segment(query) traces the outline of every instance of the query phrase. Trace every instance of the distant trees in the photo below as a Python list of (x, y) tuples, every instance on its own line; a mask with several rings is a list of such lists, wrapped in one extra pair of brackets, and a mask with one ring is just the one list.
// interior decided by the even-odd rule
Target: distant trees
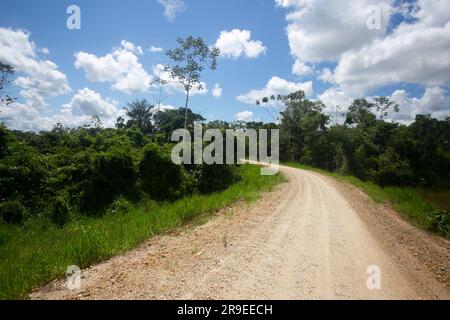
[(205, 119), (199, 114), (194, 113), (189, 109), (185, 110), (181, 109), (173, 109), (155, 113), (153, 118), (154, 120), (154, 125), (158, 132), (163, 133), (169, 137), (172, 132), (177, 129), (193, 125), (194, 122), (199, 121), (204, 121)]
[(215, 70), (217, 66), (217, 58), (221, 52), (218, 48), (214, 47), (210, 49), (200, 37), (196, 38), (189, 36), (186, 39), (178, 38), (179, 47), (173, 50), (167, 50), (166, 55), (173, 60), (173, 65), (166, 65), (164, 69), (170, 73), (172, 78), (179, 82), (183, 87), (186, 93), (185, 106), (185, 116), (184, 127), (186, 130), (188, 123), (188, 106), (190, 94), (192, 89), (202, 90), (201, 74), (205, 67), (209, 67), (211, 70)]
[(14, 67), (10, 65), (0, 62), (0, 105), (3, 104), (7, 105), (13, 102), (14, 102), (15, 99), (6, 94), (3, 93), (5, 87), (9, 82), (8, 78), (13, 75), (14, 75), (15, 71)]
[[(153, 107), (145, 98), (140, 100), (136, 100), (128, 104), (128, 107), (126, 113), (130, 119), (126, 126), (130, 127), (135, 124), (144, 134), (148, 134), (152, 133), (153, 126), (152, 123), (152, 111)], [(123, 122), (124, 122), (123, 118), (118, 120), (118, 126), (123, 126)]]

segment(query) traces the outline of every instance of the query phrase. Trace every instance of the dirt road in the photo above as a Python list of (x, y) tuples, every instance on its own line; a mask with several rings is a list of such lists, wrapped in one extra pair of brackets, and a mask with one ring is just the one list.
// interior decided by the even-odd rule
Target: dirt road
[[(182, 228), (170, 234), (153, 238), (135, 250), (83, 271), (82, 289), (77, 291), (66, 290), (64, 281), (57, 281), (33, 293), (31, 297), (37, 299), (255, 299), (449, 299), (450, 246), (449, 242), (415, 228), (390, 209), (375, 205), (359, 191), (313, 172), (283, 167), (282, 171), (290, 180), (251, 205), (240, 204), (218, 213), (216, 218), (200, 226)], [(380, 269), (381, 289), (370, 290), (367, 285), (369, 275), (367, 271), (370, 266), (376, 266)]]

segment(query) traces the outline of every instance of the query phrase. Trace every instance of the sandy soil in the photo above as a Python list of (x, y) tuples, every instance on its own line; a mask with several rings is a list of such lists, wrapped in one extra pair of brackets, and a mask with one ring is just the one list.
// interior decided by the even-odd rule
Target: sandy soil
[[(73, 291), (67, 290), (65, 281), (56, 281), (32, 293), (31, 299), (450, 299), (450, 242), (417, 229), (389, 208), (376, 205), (357, 189), (312, 172), (283, 167), (282, 171), (290, 180), (251, 205), (239, 204), (218, 213), (216, 217), (204, 225), (183, 227), (169, 234), (152, 238), (134, 250), (82, 271), (82, 289)], [(367, 286), (367, 267), (377, 265), (381, 272), (381, 289), (370, 290)]]

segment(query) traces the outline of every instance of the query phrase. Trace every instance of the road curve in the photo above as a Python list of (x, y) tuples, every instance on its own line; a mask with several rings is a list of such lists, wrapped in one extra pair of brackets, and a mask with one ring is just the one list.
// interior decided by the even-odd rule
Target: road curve
[[(185, 228), (174, 233), (151, 239), (135, 250), (109, 260), (83, 272), (82, 287), (80, 291), (67, 291), (63, 281), (57, 281), (33, 293), (31, 298), (62, 299), (422, 299), (449, 298), (448, 289), (424, 268), (412, 276), (407, 265), (417, 265), (416, 257), (398, 260), (370, 230), (382, 226), (370, 225), (361, 218), (361, 214), (331, 179), (314, 172), (285, 167), (281, 167), (281, 171), (290, 181), (251, 205), (240, 205), (226, 210), (206, 224), (193, 228)], [(368, 289), (369, 266), (376, 266), (380, 272), (381, 289)], [(441, 251), (448, 258), (448, 242)], [(450, 272), (450, 265), (444, 263), (440, 267)]]

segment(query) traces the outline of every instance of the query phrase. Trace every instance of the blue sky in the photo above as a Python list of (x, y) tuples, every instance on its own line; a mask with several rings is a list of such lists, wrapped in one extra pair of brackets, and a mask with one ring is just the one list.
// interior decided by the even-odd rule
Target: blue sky
[[(338, 104), (344, 107), (354, 98), (361, 96), (387, 95), (401, 105), (401, 112), (393, 116), (394, 120), (408, 122), (418, 113), (429, 113), (441, 118), (449, 115), (450, 54), (450, 1), (426, 0), (409, 1), (371, 0), (332, 2), (326, 5), (309, 0), (253, 0), (249, 1), (165, 0), (26, 1), (20, 0), (3, 0), (0, 22), (0, 59), (16, 66), (16, 79), (7, 89), (13, 95), (18, 97), (17, 103), (4, 107), (0, 119), (12, 127), (27, 130), (48, 129), (57, 120), (72, 126), (84, 121), (96, 110), (105, 115), (105, 125), (111, 124), (127, 102), (144, 97), (152, 101), (151, 91), (145, 86), (131, 83), (155, 77), (155, 66), (170, 63), (163, 51), (176, 47), (177, 36), (200, 36), (210, 45), (218, 44), (226, 55), (220, 58), (218, 70), (204, 72), (203, 79), (209, 91), (193, 96), (190, 107), (210, 119), (234, 120), (239, 119), (270, 120), (265, 111), (253, 104), (254, 98), (267, 93), (285, 93), (298, 87), (306, 90), (310, 98), (324, 100), (329, 111)], [(66, 8), (73, 3), (81, 8), (81, 30), (68, 30)], [(184, 95), (173, 86), (168, 92), (164, 105), (178, 107), (183, 105)], [(366, 24), (374, 4), (379, 9), (380, 27), (370, 31)], [(215, 83), (223, 90), (220, 97), (211, 95)], [(151, 46), (162, 48), (163, 52), (149, 52)], [(28, 43), (33, 48), (26, 50)]]

